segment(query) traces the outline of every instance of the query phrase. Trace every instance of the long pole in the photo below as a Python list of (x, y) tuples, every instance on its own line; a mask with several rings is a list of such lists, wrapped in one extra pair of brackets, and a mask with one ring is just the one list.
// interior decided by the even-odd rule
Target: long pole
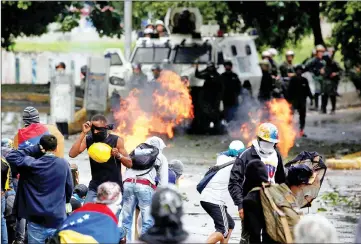
[(130, 59), (131, 48), (132, 40), (132, 0), (125, 0), (124, 3), (124, 25), (125, 45), (125, 57), (128, 62)]

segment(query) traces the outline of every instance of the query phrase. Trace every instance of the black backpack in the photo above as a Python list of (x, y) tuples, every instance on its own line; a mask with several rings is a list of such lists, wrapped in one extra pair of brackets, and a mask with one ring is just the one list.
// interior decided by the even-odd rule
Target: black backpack
[[(133, 163), (132, 169), (139, 170), (144, 170), (153, 168), (154, 165), (156, 160), (159, 153), (159, 149), (151, 145), (144, 143), (143, 143), (139, 145), (130, 153), (130, 157), (132, 160), (132, 165)], [(149, 154), (141, 155), (135, 155), (135, 150), (138, 149), (152, 149), (152, 150)]]

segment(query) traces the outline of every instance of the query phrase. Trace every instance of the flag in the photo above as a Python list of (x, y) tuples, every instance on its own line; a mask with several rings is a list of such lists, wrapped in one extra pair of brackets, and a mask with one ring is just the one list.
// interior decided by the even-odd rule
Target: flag
[(119, 243), (121, 236), (120, 231), (117, 225), (118, 221), (116, 217), (112, 211), (107, 206), (102, 204), (88, 203), (83, 206), (72, 213), (64, 222), (58, 231), (58, 236), (60, 240), (60, 243)]
[(18, 149), (22, 149), (35, 145), (39, 143), (40, 139), (43, 135), (50, 134), (48, 129), (47, 126), (39, 123), (34, 123), (25, 128), (19, 129), (18, 134)]

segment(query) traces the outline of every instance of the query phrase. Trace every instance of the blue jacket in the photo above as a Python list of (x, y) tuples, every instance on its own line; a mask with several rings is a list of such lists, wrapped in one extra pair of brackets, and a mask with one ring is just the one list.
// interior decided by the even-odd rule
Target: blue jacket
[(16, 200), (14, 207), (18, 218), (24, 218), (31, 222), (36, 223), (48, 228), (56, 228), (66, 219), (66, 202), (70, 201), (73, 190), (73, 185), (70, 167), (67, 161), (52, 155), (41, 153), (38, 144), (22, 150), (12, 150), (6, 157), (8, 162), (16, 166), (20, 174), (20, 178)]

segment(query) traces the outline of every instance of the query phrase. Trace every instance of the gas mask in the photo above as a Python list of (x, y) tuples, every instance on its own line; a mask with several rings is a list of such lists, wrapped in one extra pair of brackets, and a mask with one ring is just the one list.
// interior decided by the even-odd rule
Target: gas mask
[[(109, 130), (113, 129), (113, 125), (108, 125), (105, 127), (97, 127), (93, 125), (92, 125), (91, 129), (92, 137), (94, 142), (102, 142), (107, 138), (108, 134), (108, 130)], [(95, 133), (95, 131), (96, 130), (99, 132)]]
[(259, 141), (260, 152), (266, 155), (272, 154), (275, 150), (274, 148), (275, 144), (276, 143), (273, 143), (265, 141)]

